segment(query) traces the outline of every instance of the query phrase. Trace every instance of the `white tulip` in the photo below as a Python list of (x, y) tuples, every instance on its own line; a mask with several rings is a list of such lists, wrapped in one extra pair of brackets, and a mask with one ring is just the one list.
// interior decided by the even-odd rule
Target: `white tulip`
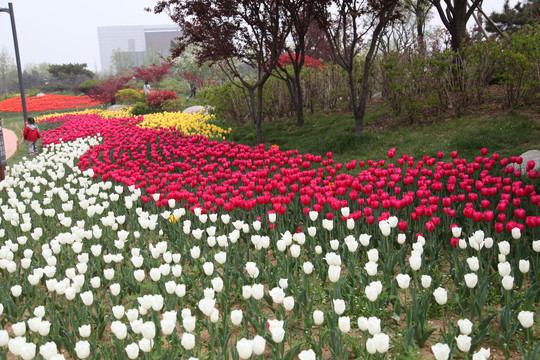
[(449, 358), (450, 352), (450, 348), (447, 344), (437, 343), (431, 347), (433, 353), (436, 360), (446, 360)]
[(321, 325), (324, 321), (324, 314), (323, 312), (319, 310), (315, 310), (313, 313), (313, 319), (315, 324), (317, 325)]
[(466, 286), (469, 288), (473, 288), (477, 285), (478, 279), (477, 275), (474, 273), (469, 273), (464, 275), (465, 283), (466, 281)]
[(521, 311), (518, 315), (518, 319), (523, 328), (531, 328), (534, 322), (534, 312), (530, 311)]
[(350, 331), (350, 317), (346, 316), (342, 317), (339, 317), (338, 322), (338, 326), (341, 332), (342, 332), (346, 333)]
[(465, 335), (470, 335), (472, 331), (473, 323), (468, 319), (459, 319), (457, 323), (459, 327), (461, 333)]
[(242, 310), (232, 310), (231, 312), (231, 316), (230, 316), (232, 324), (236, 326), (240, 325), (242, 321), (243, 315), (243, 314)]

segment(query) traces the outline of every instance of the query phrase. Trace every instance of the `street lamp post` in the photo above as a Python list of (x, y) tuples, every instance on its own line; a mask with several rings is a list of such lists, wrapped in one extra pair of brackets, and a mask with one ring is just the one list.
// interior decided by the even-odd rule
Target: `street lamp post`
[[(6, 12), (10, 14), (13, 38), (16, 60), (19, 82), (21, 99), (23, 112), (23, 116), (26, 122), (27, 116), (27, 112), (23, 81), (22, 71), (19, 52), (15, 21), (13, 7), (12, 3), (8, 3), (8, 8), (0, 8), (0, 12)], [(4, 180), (5, 176), (6, 157), (5, 150), (5, 145), (3, 139), (3, 135), (2, 126), (0, 123), (0, 137), (2, 137), (0, 144), (0, 181)]]
[(26, 121), (27, 118), (27, 112), (25, 95), (23, 81), (22, 71), (19, 51), (18, 44), (16, 29), (14, 14), (13, 7), (12, 3), (8, 3), (8, 8), (0, 8), (0, 12), (6, 12), (10, 14), (14, 47), (18, 74), (21, 99), (23, 111), (23, 116)]

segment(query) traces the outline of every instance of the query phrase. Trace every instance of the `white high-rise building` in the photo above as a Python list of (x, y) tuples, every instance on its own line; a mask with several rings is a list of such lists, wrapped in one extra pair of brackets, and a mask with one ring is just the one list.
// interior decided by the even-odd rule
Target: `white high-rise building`
[(119, 52), (125, 57), (129, 59), (133, 66), (139, 66), (143, 65), (145, 57), (160, 54), (164, 56), (168, 56), (171, 46), (171, 42), (182, 35), (179, 29), (176, 25), (145, 25), (141, 26), (114, 26), (98, 27), (98, 36), (101, 65), (102, 71), (112, 71), (113, 64), (112, 57), (115, 52)]

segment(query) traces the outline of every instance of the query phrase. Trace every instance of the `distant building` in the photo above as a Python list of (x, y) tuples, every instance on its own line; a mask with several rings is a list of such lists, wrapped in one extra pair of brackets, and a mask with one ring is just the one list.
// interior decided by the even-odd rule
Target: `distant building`
[(122, 57), (128, 59), (135, 66), (139, 66), (143, 65), (145, 58), (158, 53), (165, 56), (169, 53), (172, 41), (176, 38), (181, 36), (181, 33), (176, 25), (150, 25), (146, 26), (114, 26), (98, 27), (98, 35), (99, 47), (102, 71), (113, 71), (113, 65), (112, 56), (120, 51)]

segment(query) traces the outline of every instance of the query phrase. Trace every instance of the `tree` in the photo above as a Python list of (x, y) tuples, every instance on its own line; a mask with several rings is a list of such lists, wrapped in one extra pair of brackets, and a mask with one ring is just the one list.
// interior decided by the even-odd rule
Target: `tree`
[[(394, 21), (400, 17), (400, 0), (368, 0), (364, 1), (350, 0), (335, 0), (330, 4), (318, 10), (318, 20), (325, 31), (331, 48), (334, 61), (346, 71), (347, 75), (352, 107), (355, 120), (355, 133), (360, 134), (363, 130), (363, 122), (369, 89), (369, 76), (375, 57), (382, 31)], [(369, 44), (363, 63), (360, 91), (360, 95), (358, 95), (354, 73), (363, 43)], [(338, 12), (332, 19), (331, 14), (333, 10)]]
[(94, 88), (90, 89), (88, 95), (93, 98), (97, 99), (104, 102), (110, 101), (111, 103), (115, 103), (115, 96), (118, 91), (122, 89), (127, 88), (128, 81), (132, 79), (132, 75), (124, 75), (110, 78), (102, 82)]
[(135, 55), (131, 52), (123, 51), (119, 48), (119, 49), (113, 51), (111, 57), (112, 68), (114, 69), (114, 73), (118, 75), (126, 75), (131, 72), (136, 63)]
[(50, 65), (48, 70), (51, 75), (61, 81), (65, 81), (69, 82), (71, 86), (75, 86), (78, 80), (90, 78), (90, 79), (94, 77), (94, 73), (90, 70), (86, 69), (87, 65), (86, 63), (78, 63), (74, 64), (68, 63), (70, 64), (63, 64), (59, 65), (55, 64)]
[(3, 47), (0, 56), (0, 73), (2, 80), (2, 88), (5, 95), (9, 93), (8, 88), (9, 74), (15, 70), (15, 64), (13, 58), (9, 53), (6, 47)]
[(420, 49), (425, 49), (425, 28), (427, 19), (430, 12), (433, 6), (428, 0), (404, 0), (404, 8), (415, 15), (417, 43)]
[[(255, 126), (258, 142), (262, 144), (263, 87), (274, 69), (290, 32), (290, 22), (284, 15), (283, 0), (193, 0), (189, 1), (169, 0), (160, 0), (154, 8), (155, 14), (167, 11), (172, 20), (179, 25), (183, 38), (179, 39), (179, 46), (172, 54), (177, 57), (190, 43), (197, 46), (195, 56), (199, 64), (208, 61), (218, 65), (233, 84), (243, 90)], [(252, 68), (250, 75), (246, 75), (239, 68), (242, 63)]]
[(159, 65), (154, 63), (149, 66), (145, 68), (139, 67), (135, 67), (135, 72), (134, 70), (133, 76), (147, 82), (152, 83), (158, 83), (167, 75), (171, 73), (170, 69), (174, 63), (171, 62), (163, 62)]
[(331, 49), (325, 34), (324, 30), (320, 28), (318, 22), (312, 22), (309, 27), (307, 32), (305, 41), (306, 55), (318, 60), (327, 61), (331, 61), (332, 59)]
[[(527, 0), (517, 3), (512, 9), (510, 6), (508, 0), (506, 0), (504, 4), (502, 12), (492, 12), (490, 17), (497, 27), (501, 29), (502, 31), (511, 33), (521, 29), (527, 25), (537, 24), (540, 20), (540, 0)], [(488, 22), (485, 29), (490, 32), (498, 32), (492, 24)]]
[[(285, 47), (285, 52), (284, 56), (290, 58), (284, 62), (292, 67), (292, 73), (282, 60), (277, 62), (277, 70), (274, 75), (285, 82), (289, 91), (297, 117), (297, 125), (300, 127), (304, 125), (303, 104), (303, 95), (300, 74), (305, 62), (306, 56), (306, 37), (311, 25), (316, 20), (315, 7), (323, 5), (328, 1), (304, 0), (284, 0), (283, 3), (286, 13), (286, 17), (290, 19), (291, 25), (291, 41)], [(280, 59), (283, 60), (283, 55)]]
[(468, 0), (443, 0), (446, 6), (443, 6), (441, 0), (430, 0), (435, 7), (444, 25), (449, 32), (451, 37), (451, 47), (453, 51), (458, 52), (461, 48), (463, 42), (466, 36), (467, 31), (466, 26), (468, 21), (483, 0), (472, 0), (470, 4)]

